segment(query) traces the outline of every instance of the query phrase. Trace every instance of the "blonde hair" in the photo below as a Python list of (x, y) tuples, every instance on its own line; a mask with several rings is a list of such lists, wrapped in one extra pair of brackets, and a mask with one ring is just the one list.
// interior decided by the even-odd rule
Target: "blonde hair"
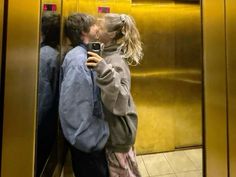
[(119, 49), (121, 53), (123, 58), (127, 60), (128, 64), (132, 65), (136, 65), (139, 64), (143, 56), (142, 49), (142, 45), (139, 32), (137, 28), (134, 20), (131, 16), (124, 14), (106, 14), (104, 18), (105, 18), (105, 25), (107, 29), (108, 33), (109, 32), (115, 33), (114, 38), (113, 37), (112, 41), (119, 45)]

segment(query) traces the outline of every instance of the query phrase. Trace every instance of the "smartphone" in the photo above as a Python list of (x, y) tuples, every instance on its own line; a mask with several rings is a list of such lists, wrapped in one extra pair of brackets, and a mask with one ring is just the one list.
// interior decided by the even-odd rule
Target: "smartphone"
[(100, 57), (102, 53), (102, 43), (98, 42), (90, 42), (89, 44), (88, 42), (87, 48), (88, 46), (87, 50), (98, 54)]
[[(87, 49), (87, 50), (95, 53), (99, 55), (100, 57), (102, 53), (103, 44), (99, 42), (90, 42), (89, 44), (88, 42)], [(91, 57), (89, 56), (91, 55), (87, 54), (87, 58)], [(88, 66), (89, 69), (91, 69), (93, 68)]]

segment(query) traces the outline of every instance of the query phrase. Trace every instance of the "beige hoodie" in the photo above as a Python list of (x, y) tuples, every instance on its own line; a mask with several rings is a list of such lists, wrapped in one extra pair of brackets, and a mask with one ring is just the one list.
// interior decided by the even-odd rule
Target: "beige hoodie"
[(104, 60), (100, 61), (95, 69), (97, 73), (97, 84), (101, 89), (101, 98), (104, 106), (103, 107), (105, 119), (109, 123), (110, 135), (106, 147), (115, 152), (127, 152), (132, 147), (135, 142), (136, 133), (137, 125), (137, 115), (132, 97), (130, 91), (131, 83), (131, 79), (129, 67), (126, 61), (124, 60), (116, 49), (116, 47), (112, 47), (104, 49), (103, 56)]

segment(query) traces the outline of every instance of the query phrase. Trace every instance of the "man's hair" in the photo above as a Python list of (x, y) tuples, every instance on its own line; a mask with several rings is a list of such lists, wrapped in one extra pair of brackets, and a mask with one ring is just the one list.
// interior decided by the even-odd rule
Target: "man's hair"
[(54, 12), (44, 12), (42, 16), (41, 33), (42, 31), (43, 39), (43, 43), (44, 45), (48, 45), (54, 48), (56, 48), (60, 41), (60, 15)]
[(71, 42), (73, 47), (74, 47), (84, 42), (81, 40), (82, 32), (89, 33), (90, 29), (90, 27), (96, 23), (96, 21), (94, 17), (86, 14), (78, 13), (74, 13), (76, 14), (72, 14), (69, 16), (68, 17), (65, 23), (65, 32), (66, 36), (70, 39)]

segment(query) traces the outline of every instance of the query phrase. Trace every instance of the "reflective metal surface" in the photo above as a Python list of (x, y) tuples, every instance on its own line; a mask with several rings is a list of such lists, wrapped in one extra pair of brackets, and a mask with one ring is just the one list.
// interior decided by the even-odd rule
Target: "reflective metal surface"
[[(2, 69), (1, 71), (2, 65), (2, 41), (3, 27), (3, 22), (4, 8), (4, 0), (1, 0), (0, 3), (0, 77), (1, 79), (1, 75)], [(0, 89), (1, 87), (1, 86), (0, 84)], [(1, 81), (0, 83), (1, 84)]]
[(76, 12), (78, 7), (78, 0), (63, 0), (63, 2), (62, 13), (63, 17), (67, 17), (70, 13)]
[(4, 105), (3, 139), (2, 148), (2, 166), (1, 177), (32, 177), (34, 173), (35, 133), (36, 117), (37, 79), (37, 72), (39, 48), (39, 36), (40, 4), (40, 0), (29, 1), (31, 0), (20, 0), (22, 1), (9, 0), (8, 19), (8, 24), (6, 60), (5, 96)]
[(236, 103), (236, 69), (235, 71), (236, 65), (236, 49), (235, 51), (236, 45), (236, 1), (234, 0), (227, 0), (225, 5), (226, 5), (226, 32), (227, 54), (227, 64), (228, 94), (228, 126), (229, 154), (229, 167), (230, 177), (236, 177), (236, 150), (235, 152), (236, 146), (236, 111), (235, 107)]
[(132, 1), (130, 0), (118, 0), (120, 1), (114, 0), (81, 0), (77, 0), (78, 4), (77, 9), (78, 12), (88, 13), (94, 15), (103, 15), (100, 13), (98, 13), (98, 7), (109, 7), (111, 13), (130, 13), (131, 9), (131, 5)]
[[(140, 32), (144, 50), (144, 57), (140, 66), (131, 68), (132, 80), (132, 93), (137, 107), (139, 118), (138, 131), (136, 143), (137, 152), (143, 154), (147, 153), (173, 150), (175, 147), (175, 134), (174, 136), (175, 126), (173, 114), (174, 96), (175, 85), (178, 81), (173, 78), (175, 75), (174, 67), (175, 49), (175, 20), (174, 22), (175, 14), (175, 4), (173, 2), (166, 4), (154, 4), (136, 5), (132, 6), (132, 14), (135, 19)], [(144, 14), (148, 14), (148, 18)]]
[[(1, 57), (3, 57), (2, 53), (3, 35), (3, 29), (4, 13), (4, 0), (0, 0), (0, 106), (1, 104), (0, 109), (0, 165), (1, 167), (2, 151), (1, 153), (2, 147), (2, 135), (3, 119), (3, 99), (4, 95), (3, 90), (3, 76), (2, 74), (3, 70), (2, 66), (3, 68), (3, 63), (4, 59)], [(0, 168), (0, 172), (1, 174), (1, 170)]]
[(200, 5), (196, 3), (197, 4), (176, 4), (175, 23), (175, 71), (183, 70), (183, 75), (179, 74), (175, 74), (175, 79), (178, 81), (175, 87), (176, 89), (174, 93), (171, 93), (175, 95), (174, 102), (173, 113), (175, 120), (175, 147), (184, 147), (202, 145), (202, 39), (201, 30), (202, 26), (201, 17), (201, 10)]
[[(139, 114), (139, 126), (136, 146), (139, 153), (147, 153), (173, 150), (177, 147), (184, 147), (198, 145), (202, 145), (202, 131), (201, 126), (202, 122), (201, 109), (201, 56), (201, 32), (200, 9), (199, 5), (178, 4), (172, 3), (137, 5), (132, 5), (132, 14), (135, 18), (142, 37), (144, 49), (144, 58), (140, 66), (132, 69), (132, 90)], [(144, 14), (148, 14), (148, 18)]]
[(203, 30), (204, 62), (204, 101), (205, 129), (205, 137), (206, 171), (206, 177), (228, 177), (227, 160), (227, 130), (226, 89), (226, 53), (225, 46), (226, 48), (225, 37), (225, 17), (224, 0), (202, 0), (203, 24)]

